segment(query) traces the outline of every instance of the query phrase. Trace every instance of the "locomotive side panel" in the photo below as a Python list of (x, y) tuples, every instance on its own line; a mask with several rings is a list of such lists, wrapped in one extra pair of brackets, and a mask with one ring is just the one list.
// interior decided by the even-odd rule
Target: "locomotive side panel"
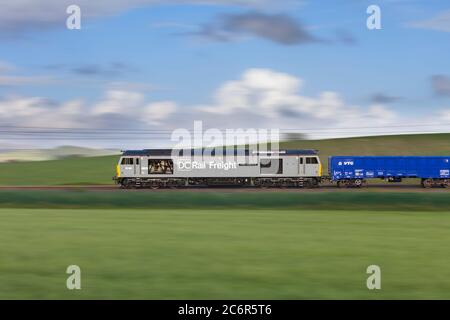
[(120, 162), (117, 169), (121, 177), (148, 177), (161, 178), (166, 176), (181, 177), (264, 177), (268, 176), (291, 177), (320, 177), (320, 161), (318, 157), (304, 157), (306, 158), (291, 156), (264, 156), (256, 158), (234, 157), (220, 159), (216, 157), (200, 157), (196, 158), (180, 157), (144, 157), (123, 157)]
[(314, 152), (296, 151), (284, 151), (280, 153), (245, 154), (243, 155), (237, 154), (225, 157), (221, 155), (190, 156), (172, 156), (170, 150), (162, 150), (165, 152), (152, 152), (151, 150), (125, 152), (119, 161), (115, 179), (117, 183), (122, 185), (126, 184), (130, 185), (144, 186), (155, 183), (165, 186), (173, 183), (177, 185), (190, 184), (236, 184), (266, 186), (303, 186), (304, 179), (310, 185), (317, 185), (321, 176), (321, 165), (319, 157)]

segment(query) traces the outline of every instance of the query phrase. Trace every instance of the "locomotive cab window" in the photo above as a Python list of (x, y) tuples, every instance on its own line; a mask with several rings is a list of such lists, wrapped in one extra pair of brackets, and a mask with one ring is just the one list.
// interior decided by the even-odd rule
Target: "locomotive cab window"
[(123, 158), (121, 162), (122, 165), (133, 165), (134, 163), (134, 159), (132, 158)]
[(260, 173), (263, 174), (282, 174), (283, 172), (283, 160), (281, 159), (261, 159), (260, 162)]
[(149, 174), (173, 174), (173, 160), (169, 159), (149, 159), (148, 162), (148, 170)]
[(316, 157), (307, 157), (306, 160), (306, 164), (318, 164), (318, 161)]

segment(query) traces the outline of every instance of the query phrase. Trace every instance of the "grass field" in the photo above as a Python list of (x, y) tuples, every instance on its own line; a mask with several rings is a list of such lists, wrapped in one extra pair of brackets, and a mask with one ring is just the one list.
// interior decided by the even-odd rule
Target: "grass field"
[[(450, 258), (447, 245), (450, 241), (450, 212), (309, 211), (305, 210), (249, 209), (220, 210), (78, 209), (0, 209), (0, 299), (102, 298), (173, 299), (215, 299), (238, 298), (257, 299), (350, 298), (373, 299), (387, 298), (450, 299)], [(382, 272), (382, 290), (370, 292), (366, 287), (366, 267), (373, 264), (380, 265)], [(82, 274), (81, 290), (68, 291), (65, 286), (67, 265), (80, 265)]]
[(352, 192), (307, 192), (303, 193), (293, 192), (224, 192), (197, 192), (171, 191), (158, 192), (96, 191), (71, 191), (55, 190), (51, 191), (39, 190), (0, 190), (0, 208), (53, 208), (70, 209), (75, 208), (82, 209), (135, 208), (158, 209), (253, 209), (290, 209), (305, 210), (309, 209), (320, 210), (370, 210), (439, 211), (450, 211), (450, 193), (446, 192), (409, 193), (393, 192), (374, 192), (359, 190)]
[[(63, 185), (102, 184), (113, 184), (112, 177), (115, 173), (115, 166), (119, 156), (106, 156), (104, 157), (77, 158), (49, 161), (14, 163), (0, 163), (0, 185)], [(324, 165), (324, 172), (327, 172), (328, 155), (450, 155), (450, 134), (429, 134), (427, 135), (404, 135), (320, 140), (307, 140), (286, 142), (281, 144), (282, 149), (318, 149)], [(151, 148), (151, 146), (143, 146), (143, 148)]]

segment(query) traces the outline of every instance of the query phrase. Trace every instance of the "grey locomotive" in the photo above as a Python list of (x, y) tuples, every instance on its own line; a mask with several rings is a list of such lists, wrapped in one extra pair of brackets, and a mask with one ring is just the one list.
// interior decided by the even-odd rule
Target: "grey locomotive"
[(169, 149), (147, 149), (143, 150), (131, 150), (123, 152), (116, 169), (116, 175), (113, 180), (123, 188), (161, 188), (168, 187), (173, 188), (191, 186), (221, 186), (225, 185), (263, 187), (313, 187), (319, 184), (322, 173), (322, 166), (316, 150), (253, 151), (247, 150), (224, 150), (220, 152), (214, 149), (173, 150)]

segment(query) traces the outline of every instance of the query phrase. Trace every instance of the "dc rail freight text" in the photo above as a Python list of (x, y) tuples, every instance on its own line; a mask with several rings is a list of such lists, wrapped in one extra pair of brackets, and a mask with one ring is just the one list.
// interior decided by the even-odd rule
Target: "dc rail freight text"
[(327, 181), (335, 183), (340, 187), (363, 187), (369, 179), (381, 179), (391, 182), (400, 182), (405, 179), (412, 178), (419, 178), (424, 188), (439, 187), (450, 188), (450, 156), (329, 156), (329, 164), (328, 175), (323, 174), (322, 163), (316, 150), (303, 150), (263, 151), (233, 150), (231, 156), (228, 151), (224, 151), (219, 154), (212, 150), (193, 150), (147, 149), (125, 151), (120, 158), (116, 168), (115, 182), (123, 188), (178, 188), (190, 186), (222, 186), (285, 187), (308, 188), (319, 187), (322, 182)]

